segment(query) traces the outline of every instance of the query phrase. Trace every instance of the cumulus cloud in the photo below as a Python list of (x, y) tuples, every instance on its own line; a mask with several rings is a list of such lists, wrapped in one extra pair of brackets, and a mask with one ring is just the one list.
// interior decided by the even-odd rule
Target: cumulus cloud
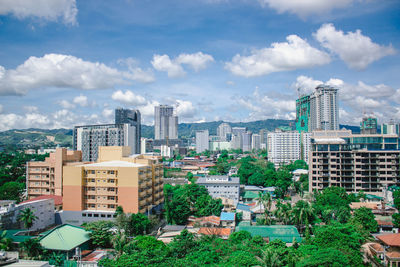
[(225, 67), (236, 75), (248, 77), (266, 75), (274, 72), (287, 71), (303, 68), (308, 68), (328, 64), (330, 61), (330, 56), (326, 53), (315, 48), (309, 45), (307, 41), (296, 35), (291, 35), (286, 38), (288, 42), (276, 43), (272, 43), (270, 48), (254, 49), (249, 56), (243, 56), (238, 54), (234, 56), (231, 62), (226, 63)]
[(6, 70), (4, 67), (0, 66), (0, 95), (22, 95), (26, 94), (28, 90), (45, 87), (72, 88), (89, 90), (92, 89), (102, 89), (111, 88), (118, 84), (128, 84), (137, 79), (131, 71), (120, 71), (114, 68), (109, 67), (102, 63), (86, 61), (76, 57), (68, 55), (56, 54), (47, 54), (42, 57), (31, 57), (15, 69)]
[(73, 103), (74, 103), (82, 107), (84, 107), (88, 106), (88, 98), (85, 96), (81, 94), (82, 95), (78, 96), (73, 99)]
[(102, 115), (102, 116), (108, 119), (112, 119), (112, 118), (114, 114), (114, 110), (112, 109), (105, 108), (104, 110), (103, 108)]
[(75, 108), (75, 105), (66, 100), (62, 100), (58, 102), (60, 106), (64, 109), (70, 109)]
[(380, 59), (385, 56), (392, 55), (396, 53), (395, 49), (391, 45), (385, 46), (374, 43), (369, 37), (362, 34), (360, 29), (355, 32), (351, 32), (345, 33), (340, 30), (336, 30), (333, 24), (325, 24), (320, 27), (314, 36), (321, 44), (321, 45), (337, 55), (351, 68), (359, 70), (363, 70), (371, 63)]
[(127, 104), (134, 106), (140, 106), (146, 104), (147, 101), (146, 100), (143, 96), (137, 95), (131, 91), (130, 90), (126, 90), (124, 93), (122, 90), (118, 90), (112, 94), (112, 99), (116, 101), (118, 101), (122, 103)]
[(130, 72), (130, 75), (127, 75), (133, 80), (138, 81), (144, 83), (150, 83), (155, 81), (154, 72), (150, 69), (144, 70), (139, 67), (138, 68), (139, 63), (138, 60), (128, 57), (130, 58), (119, 59), (118, 62), (119, 64), (127, 66)]
[(76, 0), (36, 0), (32, 1), (20, 0), (2, 0), (0, 6), (0, 15), (4, 15), (11, 14), (20, 19), (24, 19), (28, 17), (36, 17), (44, 20), (51, 21), (56, 21), (60, 19), (66, 24), (75, 25), (77, 24), (76, 18), (78, 10), (76, 6)]
[(151, 62), (154, 68), (159, 71), (167, 72), (168, 77), (176, 78), (177, 77), (183, 77), (186, 73), (182, 66), (182, 64), (188, 65), (196, 71), (198, 71), (206, 68), (208, 64), (214, 61), (214, 59), (211, 55), (205, 54), (201, 52), (198, 52), (193, 54), (180, 54), (177, 58), (172, 59), (167, 55), (161, 55), (155, 54)]
[(176, 112), (179, 117), (186, 118), (193, 118), (197, 113), (197, 111), (192, 102), (183, 100), (176, 100)]
[(344, 8), (350, 6), (356, 0), (258, 0), (262, 6), (267, 6), (279, 12), (277, 13), (289, 13), (297, 15), (303, 18), (312, 15), (320, 15), (328, 12), (334, 9)]

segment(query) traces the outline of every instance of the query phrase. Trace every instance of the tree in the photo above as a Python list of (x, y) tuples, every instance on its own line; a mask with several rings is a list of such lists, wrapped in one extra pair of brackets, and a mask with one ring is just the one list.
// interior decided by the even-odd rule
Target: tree
[(171, 254), (175, 257), (179, 258), (183, 258), (195, 248), (197, 244), (196, 243), (194, 234), (193, 234), (189, 232), (185, 229), (178, 236), (174, 237), (173, 241), (171, 242), (169, 246), (171, 250)]
[(303, 225), (305, 226), (307, 231), (309, 231), (309, 226), (314, 220), (314, 209), (308, 202), (301, 200), (297, 202), (293, 208), (293, 213), (295, 220), (295, 222), (301, 232), (301, 226)]
[(133, 236), (142, 235), (146, 233), (149, 229), (150, 223), (151, 225), (150, 221), (147, 216), (144, 215), (140, 213), (136, 213), (138, 214), (131, 214), (131, 215), (128, 222), (126, 232), (129, 236)]
[(248, 178), (248, 184), (253, 185), (259, 186), (263, 186), (265, 182), (265, 177), (262, 173), (258, 172), (254, 173)]
[(34, 215), (33, 211), (29, 208), (26, 208), (20, 212), (19, 217), (19, 221), (23, 223), (24, 224), (24, 228), (28, 229), (31, 228), (35, 220), (39, 218), (38, 217)]
[(44, 250), (39, 241), (37, 238), (30, 238), (32, 239), (28, 239), (21, 243), (20, 242), (20, 246), (29, 258), (35, 259), (39, 259), (43, 253)]
[(7, 238), (7, 232), (5, 229), (0, 235), (0, 250), (3, 251), (7, 251), (11, 248), (12, 244), (12, 240), (9, 238)]
[(93, 245), (102, 247), (103, 248), (111, 248), (112, 246), (111, 241), (114, 234), (110, 229), (114, 226), (113, 222), (101, 220), (102, 221), (96, 221), (88, 223), (83, 225), (85, 229), (86, 230), (90, 232), (89, 235), (92, 241)]
[(243, 230), (232, 233), (229, 237), (229, 241), (235, 244), (239, 244), (245, 241), (246, 240), (250, 240), (251, 238), (251, 234), (248, 232)]
[(353, 219), (352, 217), (351, 222), (354, 224), (360, 224), (366, 232), (373, 233), (377, 232), (378, 228), (378, 224), (376, 220), (374, 215), (371, 210), (365, 207), (361, 207), (361, 208), (355, 210), (353, 214)]
[(5, 200), (15, 200), (19, 202), (21, 199), (21, 194), (25, 187), (25, 185), (26, 184), (17, 182), (11, 181), (3, 184), (0, 188), (0, 199)]

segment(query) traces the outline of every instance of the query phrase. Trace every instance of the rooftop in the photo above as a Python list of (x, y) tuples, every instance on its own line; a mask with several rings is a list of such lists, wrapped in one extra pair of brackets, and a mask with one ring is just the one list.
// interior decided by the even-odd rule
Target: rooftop
[(45, 249), (54, 250), (67, 251), (71, 250), (80, 245), (90, 240), (89, 232), (84, 229), (80, 227), (67, 224), (65, 224), (57, 227), (48, 232), (46, 235), (40, 238), (40, 243)]
[(19, 229), (17, 230), (6, 230), (6, 238), (10, 238), (13, 242), (18, 243), (23, 242), (29, 239), (36, 237), (37, 236), (33, 236), (25, 235), (23, 234), (27, 232), (26, 230)]
[(40, 196), (33, 198), (29, 200), (24, 201), (20, 203), (18, 205), (28, 203), (40, 200), (51, 199), (53, 199), (56, 206), (58, 205), (62, 205), (62, 196), (50, 195), (44, 195)]
[(201, 184), (211, 184), (218, 183), (227, 184), (225, 183), (231, 184), (235, 184), (239, 185), (239, 177), (236, 177), (222, 176), (213, 175), (211, 176), (202, 177), (198, 178), (196, 183)]
[(292, 243), (294, 239), (299, 242), (301, 241), (301, 238), (296, 227), (295, 226), (287, 225), (274, 225), (270, 226), (238, 226), (236, 227), (236, 231), (240, 231), (242, 230), (247, 231), (253, 236), (260, 236), (265, 238), (269, 238), (270, 242), (276, 239), (279, 239), (287, 243)]
[(392, 234), (389, 234), (377, 235), (376, 238), (381, 241), (385, 244), (389, 246), (391, 246), (400, 247), (400, 233), (396, 233)]
[(223, 228), (205, 227), (201, 227), (198, 232), (198, 234), (210, 235), (223, 236), (229, 236), (231, 233), (231, 229), (229, 228)]
[(229, 212), (221, 212), (220, 219), (222, 221), (235, 221), (235, 213)]
[(249, 212), (251, 212), (250, 207), (247, 205), (240, 203), (238, 203), (236, 207), (236, 210), (241, 210)]
[(148, 165), (146, 165), (137, 163), (133, 163), (125, 161), (119, 161), (115, 160), (117, 161), (109, 161), (97, 163), (87, 164), (81, 165), (79, 166), (90, 167), (144, 167)]

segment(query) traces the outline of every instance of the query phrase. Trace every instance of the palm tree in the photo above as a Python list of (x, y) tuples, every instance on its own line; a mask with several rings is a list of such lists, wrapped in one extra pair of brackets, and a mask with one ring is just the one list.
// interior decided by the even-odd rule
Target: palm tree
[(279, 221), (280, 221), (284, 224), (287, 225), (290, 220), (291, 220), (292, 214), (292, 207), (290, 203), (283, 203), (279, 200), (278, 199), (276, 206), (275, 215)]
[(40, 258), (41, 255), (43, 251), (43, 248), (37, 238), (30, 238), (32, 239), (28, 239), (21, 243), (20, 244), (20, 245), (22, 249), (26, 254), (29, 258), (36, 259)]
[(11, 250), (10, 249), (12, 244), (12, 240), (11, 239), (6, 237), (7, 233), (7, 232), (5, 229), (0, 235), (0, 250), (5, 251)]
[(26, 208), (20, 212), (19, 217), (19, 221), (22, 222), (23, 222), (25, 228), (27, 229), (31, 228), (35, 220), (39, 218), (38, 217), (34, 215), (33, 211), (29, 208)]
[(261, 266), (266, 267), (278, 267), (283, 265), (279, 259), (279, 256), (277, 252), (274, 250), (270, 248), (262, 251), (262, 259), (257, 257), (259, 261)]
[(121, 232), (114, 236), (114, 237), (112, 240), (113, 246), (117, 255), (117, 257), (120, 257), (122, 255), (123, 251), (123, 249), (125, 246), (129, 241), (125, 233), (121, 233)]
[(308, 202), (301, 200), (299, 201), (298, 201), (293, 209), (293, 213), (295, 217), (295, 222), (299, 229), (300, 231), (300, 226), (305, 225), (307, 228), (308, 233), (309, 231), (309, 224), (310, 220), (314, 217), (314, 209)]

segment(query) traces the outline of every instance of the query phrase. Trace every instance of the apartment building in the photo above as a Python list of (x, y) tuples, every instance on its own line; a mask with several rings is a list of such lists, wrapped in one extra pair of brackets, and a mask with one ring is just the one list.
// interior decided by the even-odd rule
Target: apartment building
[(210, 175), (212, 176), (201, 177), (195, 182), (198, 184), (206, 187), (210, 195), (214, 198), (225, 198), (233, 200), (235, 206), (238, 203), (239, 199), (240, 182), (238, 177), (231, 177), (227, 175), (221, 175), (223, 176), (215, 175)]
[(75, 162), (80, 162), (82, 158), (82, 153), (79, 151), (69, 151), (64, 148), (57, 148), (55, 152), (50, 154), (44, 161), (33, 161), (27, 162), (26, 171), (26, 185), (28, 200), (43, 195), (53, 195), (62, 196), (63, 169), (63, 165), (72, 164)]
[(84, 164), (64, 167), (63, 194), (64, 201), (63, 210), (61, 215), (63, 223), (68, 223), (77, 224), (101, 219), (112, 218), (118, 205), (122, 207), (126, 213), (142, 213), (147, 214), (159, 209), (164, 201), (163, 194), (163, 183), (162, 181), (163, 169), (158, 157), (149, 155), (130, 155), (131, 152), (130, 147), (100, 147), (98, 159), (96, 163)]
[(309, 163), (309, 190), (321, 190), (327, 187), (333, 186), (337, 186), (345, 188), (347, 192), (357, 192), (362, 191), (383, 197), (383, 189), (393, 185), (400, 185), (400, 174), (399, 161), (400, 157), (399, 142), (399, 136), (394, 134), (349, 134), (345, 130), (341, 136), (340, 131), (336, 131), (336, 136), (323, 136), (322, 131), (311, 139), (311, 147)]

